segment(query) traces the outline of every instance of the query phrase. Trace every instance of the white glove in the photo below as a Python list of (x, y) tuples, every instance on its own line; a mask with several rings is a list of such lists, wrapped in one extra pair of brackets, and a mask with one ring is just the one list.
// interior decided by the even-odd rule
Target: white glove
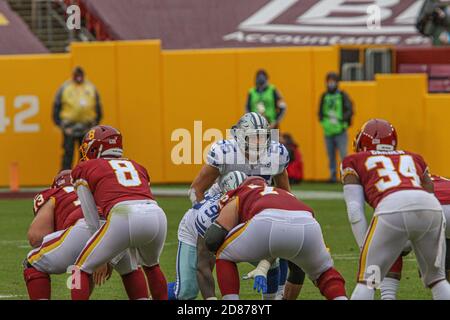
[(261, 260), (256, 268), (248, 273), (248, 274), (243, 276), (243, 280), (253, 279), (257, 276), (262, 276), (267, 277), (267, 274), (271, 266), (271, 264), (269, 261), (265, 260)]

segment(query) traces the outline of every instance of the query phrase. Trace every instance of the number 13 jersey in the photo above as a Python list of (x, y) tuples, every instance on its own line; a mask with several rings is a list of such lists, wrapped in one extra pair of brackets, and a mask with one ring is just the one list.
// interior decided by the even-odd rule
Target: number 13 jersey
[(84, 185), (88, 187), (93, 194), (97, 206), (101, 208), (102, 213), (107, 216), (114, 205), (123, 201), (136, 200), (155, 200), (149, 187), (150, 179), (147, 171), (144, 167), (132, 160), (121, 158), (99, 158), (79, 163), (72, 171), (71, 175), (75, 186)]
[(384, 152), (378, 151), (372, 151), (360, 152), (347, 156), (343, 161), (341, 165), (341, 175), (343, 180), (347, 175), (352, 174), (358, 177), (364, 189), (365, 197), (368, 204), (376, 208), (382, 199), (389, 195), (398, 191), (407, 190), (424, 190), (422, 186), (422, 181), (425, 174), (428, 174), (428, 167), (424, 160), (420, 155), (414, 153), (398, 150), (400, 151), (388, 151)]

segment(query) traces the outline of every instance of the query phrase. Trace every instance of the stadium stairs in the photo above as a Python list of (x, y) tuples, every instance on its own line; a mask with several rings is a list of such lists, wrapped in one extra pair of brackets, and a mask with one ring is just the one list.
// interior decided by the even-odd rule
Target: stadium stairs
[(81, 30), (71, 31), (66, 28), (66, 11), (67, 7), (71, 3), (48, 0), (7, 0), (11, 8), (22, 18), (32, 31), (51, 52), (64, 52), (68, 51), (69, 44), (73, 41), (91, 41), (96, 39), (85, 29), (85, 22), (83, 18), (81, 20)]

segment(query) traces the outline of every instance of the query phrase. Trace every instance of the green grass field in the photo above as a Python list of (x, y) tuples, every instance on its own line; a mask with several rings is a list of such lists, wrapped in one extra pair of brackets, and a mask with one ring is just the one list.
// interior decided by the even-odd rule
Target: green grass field
[[(27, 200), (0, 200), (0, 251), (1, 255), (0, 272), (0, 299), (24, 299), (28, 298), (22, 275), (22, 262), (30, 248), (26, 240), (26, 233), (28, 226), (32, 219), (31, 207), (32, 199)], [(326, 242), (331, 251), (336, 267), (344, 276), (348, 293), (350, 295), (355, 285), (355, 281), (358, 264), (358, 250), (347, 219), (344, 202), (340, 200), (311, 200), (305, 202), (315, 210), (316, 217), (321, 224)], [(164, 250), (161, 259), (161, 266), (166, 275), (168, 281), (175, 281), (175, 265), (177, 246), (177, 229), (179, 221), (190, 204), (187, 198), (175, 198), (159, 198), (158, 202), (165, 211), (168, 218), (168, 234)], [(404, 261), (404, 270), (398, 299), (431, 299), (431, 293), (424, 288), (419, 278), (415, 260), (411, 253)], [(103, 286), (95, 289), (92, 299), (127, 299), (118, 274), (113, 274), (112, 278)], [(69, 275), (62, 275), (52, 276), (52, 299), (70, 299), (70, 293), (65, 284)], [(299, 299), (323, 299), (319, 292), (310, 281), (307, 279)], [(335, 191), (341, 190), (339, 185), (312, 184), (304, 184), (296, 189), (306, 190)], [(254, 293), (252, 289), (252, 282), (241, 281), (241, 299), (260, 299), (259, 295)], [(247, 264), (239, 264), (241, 274), (251, 270), (251, 266)]]

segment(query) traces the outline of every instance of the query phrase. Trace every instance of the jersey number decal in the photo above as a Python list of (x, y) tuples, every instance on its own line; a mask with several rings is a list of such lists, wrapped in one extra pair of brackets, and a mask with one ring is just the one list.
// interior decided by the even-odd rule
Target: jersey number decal
[[(75, 192), (75, 191), (74, 187), (70, 186), (67, 186), (63, 188), (66, 193), (68, 193)], [(81, 204), (80, 200), (76, 199), (78, 200), (73, 201), (74, 206), (80, 206)]]
[(36, 214), (39, 208), (44, 202), (45, 200), (42, 194), (38, 194), (34, 199), (34, 211)]
[[(367, 159), (365, 164), (368, 171), (375, 169), (377, 169), (377, 172), (380, 178), (375, 185), (379, 192), (383, 192), (388, 189), (399, 186), (402, 183), (400, 175), (404, 177), (409, 178), (411, 182), (414, 187), (421, 187), (421, 179), (417, 174), (417, 170), (413, 158), (409, 155), (401, 155), (399, 163), (399, 168), (395, 168), (394, 164), (390, 158), (385, 156), (372, 156)], [(381, 168), (377, 166), (381, 163)]]
[(118, 182), (122, 185), (126, 187), (134, 187), (142, 185), (137, 171), (131, 162), (126, 160), (110, 160), (109, 162), (111, 166), (114, 169)]

